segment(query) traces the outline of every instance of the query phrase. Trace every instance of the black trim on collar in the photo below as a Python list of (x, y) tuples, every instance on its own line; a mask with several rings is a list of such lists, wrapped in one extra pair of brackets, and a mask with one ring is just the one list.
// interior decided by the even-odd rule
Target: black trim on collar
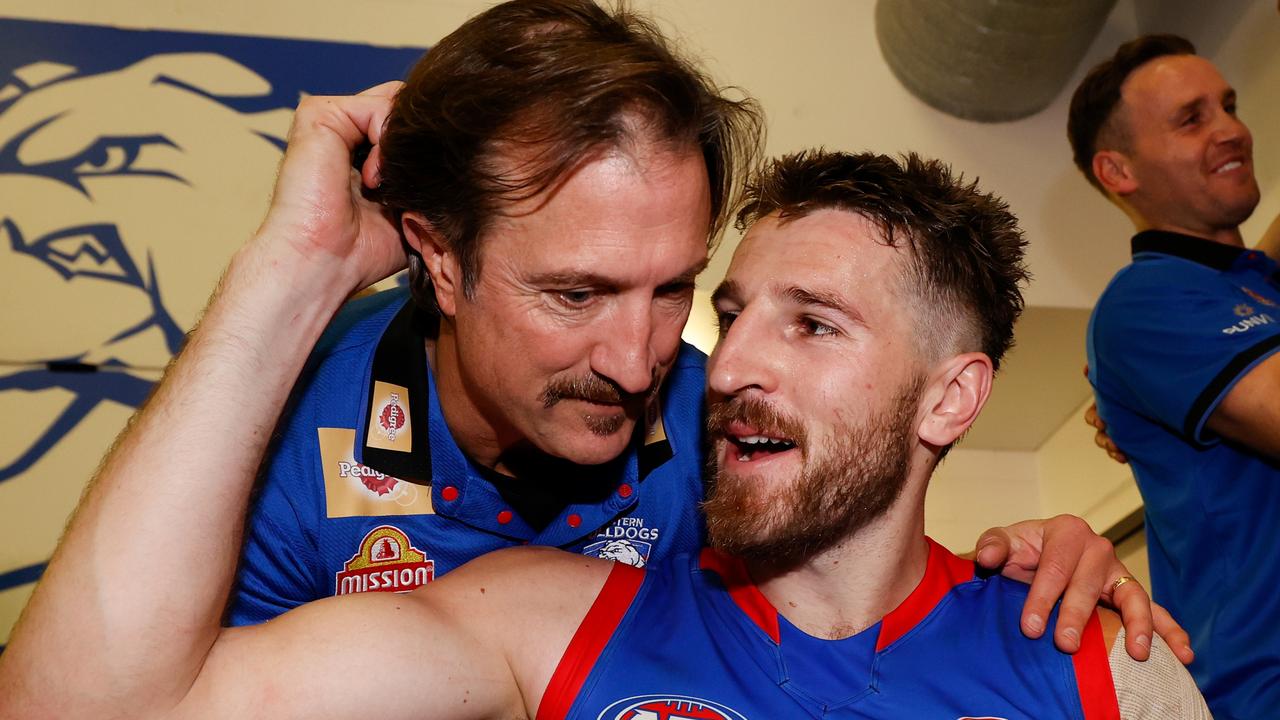
[[(437, 319), (417, 309), (410, 300), (397, 313), (385, 330), (376, 347), (368, 380), (367, 397), (374, 398), (374, 382), (381, 381), (407, 388), (412, 437), (412, 452), (401, 452), (368, 445), (368, 429), (376, 419), (372, 417), (366, 417), (366, 437), (357, 440), (363, 443), (362, 463), (377, 471), (411, 483), (430, 486), (431, 470), (429, 436), (429, 388), (425, 340), (434, 333), (433, 322)], [(365, 408), (363, 412), (372, 413), (372, 408)]]
[(1197, 427), (1210, 407), (1221, 394), (1225, 388), (1239, 377), (1244, 370), (1265, 355), (1280, 345), (1280, 335), (1274, 335), (1264, 339), (1239, 353), (1218, 373), (1199, 395), (1193, 403), (1184, 422), (1184, 434), (1196, 442), (1200, 442), (1195, 433)]
[(1131, 241), (1131, 252), (1135, 255), (1141, 252), (1155, 252), (1183, 258), (1222, 271), (1229, 270), (1242, 254), (1250, 251), (1246, 248), (1232, 246), (1206, 239), (1174, 232), (1157, 230), (1148, 230), (1136, 234)]

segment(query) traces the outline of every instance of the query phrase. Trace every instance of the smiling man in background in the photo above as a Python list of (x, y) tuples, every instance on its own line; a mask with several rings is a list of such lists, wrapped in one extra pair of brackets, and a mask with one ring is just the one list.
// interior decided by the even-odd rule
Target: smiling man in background
[(1073, 97), (1068, 131), (1077, 164), (1088, 180), (1134, 221), (1133, 262), (1117, 274), (1096, 305), (1088, 335), (1089, 373), (1105, 428), (1130, 461), (1145, 501), (1147, 538), (1154, 595), (1188, 628), (1199, 654), (1191, 668), (1218, 719), (1269, 717), (1280, 707), (1280, 599), (1271, 580), (1280, 569), (1280, 466), (1280, 321), (1277, 265), (1261, 252), (1245, 249), (1239, 228), (1259, 202), (1249, 130), (1238, 117), (1236, 93), (1216, 69), (1182, 37), (1160, 35), (1134, 39), (1089, 73)]

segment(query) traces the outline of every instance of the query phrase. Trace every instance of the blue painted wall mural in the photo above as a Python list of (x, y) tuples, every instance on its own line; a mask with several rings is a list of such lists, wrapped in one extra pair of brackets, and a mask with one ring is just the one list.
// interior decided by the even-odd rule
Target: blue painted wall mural
[(136, 30), (0, 18), (0, 213), (0, 548), (0, 648), (29, 587), (38, 577), (69, 512), (111, 440), (146, 395), (196, 319), (228, 258), (252, 233), (264, 212), (294, 106), (303, 94), (347, 94), (404, 74), (424, 49), (199, 33)]

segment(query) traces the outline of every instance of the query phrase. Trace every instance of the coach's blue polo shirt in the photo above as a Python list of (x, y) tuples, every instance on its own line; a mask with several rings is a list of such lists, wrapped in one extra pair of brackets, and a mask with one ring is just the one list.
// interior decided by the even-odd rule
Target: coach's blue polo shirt
[(1280, 282), (1276, 264), (1261, 253), (1175, 233), (1147, 231), (1132, 238), (1133, 262), (1114, 277), (1093, 311), (1087, 338), (1088, 361), (1100, 415), (1108, 423), (1108, 433), (1129, 458), (1144, 499), (1153, 594), (1188, 630), (1198, 657), (1191, 668), (1217, 719), (1280, 717), (1280, 466), (1252, 451), (1219, 438), (1206, 428), (1206, 422), (1237, 381), (1280, 348)]
[[(415, 310), (405, 291), (395, 290), (352, 302), (336, 317), (315, 349), (292, 395), (269, 454), (246, 531), (243, 554), (229, 618), (236, 626), (264, 621), (305, 602), (330, 596), (364, 592), (404, 592), (425, 584), (485, 552), (525, 544), (545, 545), (638, 566), (699, 547), (703, 535), (700, 515), (705, 355), (685, 345), (665, 378), (658, 402), (627, 452), (614, 461), (595, 468), (590, 478), (534, 477), (503, 479), (472, 462), (458, 447), (443, 416), (424, 348), (431, 321)], [(524, 485), (564, 499), (542, 522), (530, 522), (513, 500)]]

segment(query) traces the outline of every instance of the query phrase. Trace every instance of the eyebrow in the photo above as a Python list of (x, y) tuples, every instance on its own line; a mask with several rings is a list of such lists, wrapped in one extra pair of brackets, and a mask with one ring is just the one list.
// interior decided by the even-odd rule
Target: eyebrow
[(797, 286), (789, 286), (782, 291), (782, 297), (798, 304), (824, 307), (844, 314), (854, 319), (861, 321), (861, 316), (846, 303), (844, 299), (835, 293), (805, 289)]
[[(532, 284), (562, 287), (581, 286), (592, 286), (613, 287), (618, 285), (618, 278), (613, 278), (590, 271), (568, 270), (570, 271), (555, 271), (533, 275), (530, 279)], [(661, 283), (660, 286), (692, 284), (696, 278), (707, 266), (710, 258), (703, 258), (678, 275)]]
[(720, 301), (740, 297), (740, 287), (735, 281), (726, 279), (720, 283), (720, 284), (712, 294), (711, 301), (713, 305), (718, 305)]
[[(1178, 107), (1175, 112), (1175, 117), (1179, 117), (1188, 112), (1196, 109), (1212, 102), (1212, 98), (1206, 97), (1198, 97)], [(1237, 93), (1235, 89), (1229, 87), (1224, 91), (1218, 101), (1223, 104), (1236, 101), (1237, 97)]]

